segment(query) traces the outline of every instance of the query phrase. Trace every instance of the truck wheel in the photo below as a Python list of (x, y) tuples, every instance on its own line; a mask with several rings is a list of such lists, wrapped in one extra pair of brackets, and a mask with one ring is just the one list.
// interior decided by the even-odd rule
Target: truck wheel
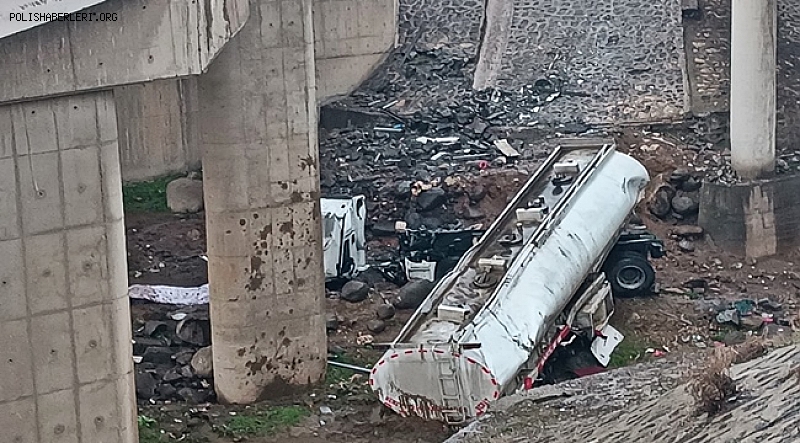
[(607, 276), (610, 281), (613, 295), (622, 298), (646, 295), (651, 288), (655, 281), (655, 272), (646, 257), (634, 252), (628, 252), (621, 255), (610, 267), (610, 271)]

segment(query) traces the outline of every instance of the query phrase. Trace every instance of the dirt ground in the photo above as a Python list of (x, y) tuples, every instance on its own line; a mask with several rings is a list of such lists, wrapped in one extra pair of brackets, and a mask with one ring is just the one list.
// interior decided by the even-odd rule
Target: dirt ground
[[(647, 298), (619, 300), (612, 323), (627, 336), (620, 348), (623, 363), (652, 361), (661, 355), (693, 352), (743, 341), (750, 333), (717, 325), (708, 310), (714, 306), (744, 298), (756, 300), (767, 298), (784, 306), (777, 316), (793, 322), (800, 306), (800, 273), (796, 273), (797, 254), (755, 262), (722, 252), (705, 240), (694, 241), (692, 253), (678, 247), (678, 240), (672, 233), (678, 224), (693, 224), (696, 220), (661, 220), (651, 216), (643, 202), (639, 211), (644, 223), (666, 243), (667, 257), (654, 261), (661, 293)], [(290, 399), (293, 403), (307, 405), (316, 412), (295, 427), (269, 438), (250, 439), (259, 442), (312, 442), (323, 441), (439, 443), (451, 433), (436, 423), (423, 423), (383, 414), (361, 379), (350, 380), (350, 373), (341, 374), (337, 379), (331, 380), (307, 397)], [(187, 216), (164, 214), (128, 214), (126, 218), (130, 283), (196, 286), (207, 282), (207, 264), (202, 256), (205, 252), (205, 227), (202, 214)], [(380, 353), (355, 343), (358, 335), (371, 334), (375, 342), (390, 342), (413, 312), (401, 311), (386, 323), (386, 329), (377, 335), (366, 330), (366, 322), (375, 318), (375, 308), (396, 293), (397, 288), (389, 283), (378, 283), (366, 301), (353, 304), (329, 295), (325, 307), (340, 319), (339, 329), (329, 334), (329, 351), (346, 354), (348, 361), (363, 364), (376, 361)], [(191, 441), (229, 442), (234, 441), (213, 430), (237, 409), (215, 405), (197, 406), (173, 404), (143, 406), (140, 413), (157, 419), (161, 428), (178, 438), (183, 436)], [(636, 157), (647, 165), (655, 184), (666, 174), (693, 161), (692, 153), (668, 143), (642, 142), (654, 134), (638, 130), (629, 130), (618, 135), (619, 149)], [(484, 216), (479, 222), (488, 223), (505, 207), (507, 200), (523, 183), (532, 167), (482, 173), (449, 184), (466, 188), (485, 187), (488, 193), (479, 206)], [(397, 244), (390, 238), (372, 238), (369, 246), (373, 251), (390, 250)], [(334, 414), (320, 416), (320, 406), (329, 406)], [(456, 212), (466, 201), (451, 202)], [(148, 311), (136, 308), (134, 316)], [(782, 332), (781, 326), (770, 330)]]

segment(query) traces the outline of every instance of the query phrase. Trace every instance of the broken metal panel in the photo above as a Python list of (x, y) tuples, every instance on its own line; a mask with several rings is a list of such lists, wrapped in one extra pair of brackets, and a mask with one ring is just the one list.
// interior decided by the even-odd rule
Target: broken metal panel
[(323, 254), (326, 279), (347, 278), (354, 276), (356, 272), (366, 268), (366, 238), (365, 234), (366, 212), (366, 200), (364, 196), (358, 196), (350, 199), (321, 199), (321, 205), (323, 229)]
[(606, 325), (603, 329), (600, 330), (600, 336), (594, 339), (590, 348), (592, 353), (601, 365), (608, 366), (613, 351), (622, 341), (624, 337), (621, 333), (610, 325)]
[[(506, 392), (515, 382), (520, 370), (528, 364), (559, 315), (563, 313), (588, 276), (605, 258), (649, 178), (646, 169), (631, 157), (614, 151), (612, 142), (595, 142), (557, 150), (527, 183), (478, 243), (436, 287), (400, 333), (387, 356), (404, 347), (452, 346), (454, 351), (480, 364), (497, 384), (497, 392)], [(419, 359), (416, 365), (404, 366), (407, 380), (386, 372), (395, 371), (395, 366), (377, 367), (373, 376), (374, 387), (382, 400), (400, 395), (419, 395), (436, 396), (438, 379), (430, 377), (429, 362)], [(483, 410), (481, 394), (486, 388), (483, 383), (471, 384), (465, 382), (463, 395), (471, 401), (464, 403), (470, 416), (479, 415)], [(527, 216), (524, 223), (518, 223), (517, 210), (542, 208), (545, 204), (550, 212), (543, 220)], [(453, 315), (439, 316), (441, 306), (471, 308), (461, 324), (453, 321)], [(459, 352), (458, 343), (482, 343), (482, 347)], [(441, 392), (433, 402), (442, 405), (446, 400)]]

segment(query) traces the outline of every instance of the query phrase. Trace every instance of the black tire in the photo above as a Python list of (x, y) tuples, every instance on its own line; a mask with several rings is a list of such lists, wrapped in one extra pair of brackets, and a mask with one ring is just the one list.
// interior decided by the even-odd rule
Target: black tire
[(607, 277), (611, 284), (613, 296), (623, 298), (648, 295), (655, 281), (655, 272), (646, 257), (638, 253), (632, 252), (625, 252), (616, 258), (608, 267)]

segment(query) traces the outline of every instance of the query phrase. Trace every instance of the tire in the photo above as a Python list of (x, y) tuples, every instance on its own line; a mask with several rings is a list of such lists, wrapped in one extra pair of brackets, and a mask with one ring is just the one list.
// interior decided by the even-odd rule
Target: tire
[(622, 254), (608, 266), (607, 278), (610, 280), (613, 295), (617, 297), (626, 298), (638, 296), (649, 295), (651, 289), (655, 281), (655, 272), (651, 265), (645, 256), (634, 252), (627, 252)]

